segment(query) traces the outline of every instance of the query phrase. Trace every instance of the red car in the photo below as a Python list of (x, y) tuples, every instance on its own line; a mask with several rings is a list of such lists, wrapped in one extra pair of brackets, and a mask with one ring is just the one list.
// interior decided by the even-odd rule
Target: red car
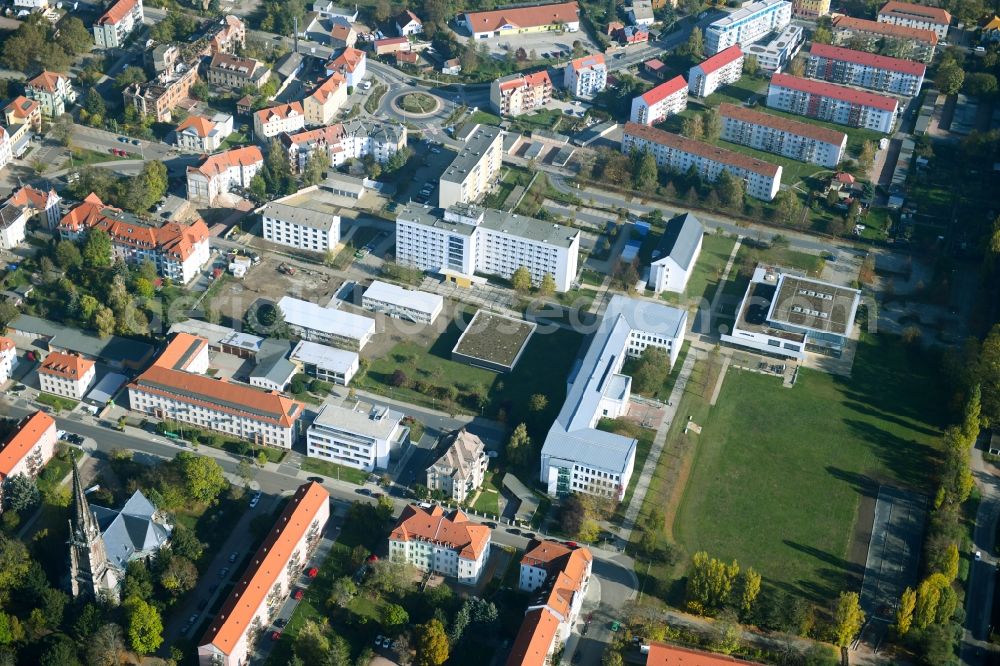
[(571, 548), (577, 548), (578, 546), (577, 542), (572, 541), (569, 541), (565, 542), (565, 545)]
[(313, 568), (308, 569), (306, 573), (307, 577), (311, 578), (315, 578), (318, 574), (318, 568), (314, 567), (311, 567)]
[(298, 589), (294, 592), (293, 597), (296, 600), (300, 600), (304, 597), (304, 593), (302, 589)]
[(271, 635), (272, 641), (276, 641), (280, 640), (282, 633), (281, 631), (274, 631)]

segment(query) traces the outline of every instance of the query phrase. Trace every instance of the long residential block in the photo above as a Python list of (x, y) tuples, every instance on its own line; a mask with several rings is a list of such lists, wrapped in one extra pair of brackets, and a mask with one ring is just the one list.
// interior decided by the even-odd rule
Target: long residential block
[(370, 340), (375, 333), (375, 323), (374, 319), (343, 311), (333, 307), (324, 307), (312, 302), (285, 295), (281, 298), (277, 304), (282, 313), (289, 328), (293, 333), (303, 339), (325, 344), (329, 343), (353, 351), (360, 351)]
[(928, 64), (932, 61), (939, 38), (933, 30), (920, 29), (845, 16), (836, 16), (832, 22), (834, 44), (845, 45), (871, 52), (892, 53), (894, 56), (917, 60)]
[(706, 143), (654, 128), (628, 122), (625, 127), (622, 139), (622, 152), (629, 155), (633, 150), (648, 151), (655, 157), (658, 166), (683, 174), (693, 166), (706, 181), (714, 182), (724, 170), (745, 181), (747, 194), (756, 198), (769, 201), (775, 197), (780, 187), (782, 167)]
[(878, 11), (877, 22), (918, 29), (931, 30), (941, 39), (946, 38), (952, 17), (948, 11), (942, 8), (902, 2), (895, 0), (890, 0)]
[(678, 76), (657, 86), (632, 100), (630, 118), (631, 122), (649, 126), (660, 123), (671, 116), (683, 112), (687, 107), (688, 85), (682, 76)]
[(843, 158), (847, 143), (847, 134), (812, 124), (805, 123), (727, 103), (719, 105), (719, 112), (722, 122), (721, 138), (727, 141), (793, 159), (832, 168), (836, 167)]
[(885, 133), (891, 133), (899, 108), (898, 99), (829, 83), (811, 80), (784, 74), (774, 74), (768, 88), (767, 107), (852, 127), (859, 127)]
[(469, 136), (465, 145), (440, 177), (439, 204), (444, 209), (454, 204), (475, 202), (493, 186), (502, 165), (504, 132), (500, 128), (487, 125), (479, 125)]
[(704, 61), (690, 68), (688, 76), (688, 88), (691, 95), (702, 97), (710, 95), (720, 86), (732, 84), (739, 80), (743, 74), (744, 55), (739, 45), (733, 45), (708, 58)]
[(443, 308), (443, 298), (439, 295), (428, 292), (404, 288), (397, 285), (376, 280), (365, 290), (362, 299), (362, 307), (368, 310), (385, 314), (393, 318), (404, 319), (418, 323), (432, 324)]
[(792, 3), (784, 0), (760, 0), (745, 6), (710, 24), (704, 33), (704, 46), (706, 55), (713, 55), (735, 44), (745, 47), (763, 39), (772, 32), (780, 30), (790, 23), (792, 12)]
[(327, 252), (333, 250), (340, 241), (340, 216), (332, 213), (304, 206), (290, 205), (279, 200), (267, 204), (259, 210), (262, 220), (262, 231), (264, 239), (281, 245), (314, 252)]
[(922, 63), (849, 49), (831, 45), (814, 43), (810, 49), (805, 72), (808, 77), (835, 83), (856, 86), (887, 93), (911, 96), (918, 95), (926, 72), (926, 66)]

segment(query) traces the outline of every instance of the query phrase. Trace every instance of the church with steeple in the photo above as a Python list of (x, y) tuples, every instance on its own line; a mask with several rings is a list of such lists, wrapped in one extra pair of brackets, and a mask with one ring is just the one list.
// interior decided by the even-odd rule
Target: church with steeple
[(72, 480), (73, 484), (73, 501), (72, 516), (69, 521), (70, 535), (70, 587), (74, 598), (107, 599), (118, 602), (120, 578), (110, 566), (103, 535), (96, 517), (90, 507), (80, 477), (76, 457), (73, 456)]

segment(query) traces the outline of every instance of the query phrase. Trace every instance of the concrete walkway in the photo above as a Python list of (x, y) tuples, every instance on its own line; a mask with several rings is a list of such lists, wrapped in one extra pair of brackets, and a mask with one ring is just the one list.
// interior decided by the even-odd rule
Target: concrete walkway
[(738, 252), (744, 239), (744, 235), (739, 235), (737, 238), (718, 284), (711, 303), (711, 314), (715, 313), (732, 269)]
[(633, 494), (625, 513), (620, 534), (623, 540), (629, 541), (661, 455), (666, 444), (667, 435), (678, 410), (681, 398), (699, 353), (694, 348), (690, 348), (665, 407), (653, 444), (642, 469)]

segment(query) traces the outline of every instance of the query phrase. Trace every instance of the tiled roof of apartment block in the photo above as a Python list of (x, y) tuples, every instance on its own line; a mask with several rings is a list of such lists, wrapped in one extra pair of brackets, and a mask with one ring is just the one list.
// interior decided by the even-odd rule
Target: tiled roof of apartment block
[(721, 118), (731, 118), (752, 124), (768, 127), (796, 135), (835, 145), (842, 145), (846, 137), (845, 133), (809, 123), (802, 122), (728, 103), (722, 103), (718, 108)]
[(624, 129), (624, 134), (629, 135), (668, 147), (690, 153), (700, 157), (769, 177), (775, 177), (778, 173), (779, 167), (774, 164), (753, 158), (743, 154), (731, 151), (703, 142), (695, 140), (648, 126), (629, 122)]
[(879, 109), (885, 111), (895, 112), (898, 108), (898, 101), (894, 98), (835, 84), (792, 76), (787, 74), (775, 73), (771, 79), (771, 85), (797, 91)]

